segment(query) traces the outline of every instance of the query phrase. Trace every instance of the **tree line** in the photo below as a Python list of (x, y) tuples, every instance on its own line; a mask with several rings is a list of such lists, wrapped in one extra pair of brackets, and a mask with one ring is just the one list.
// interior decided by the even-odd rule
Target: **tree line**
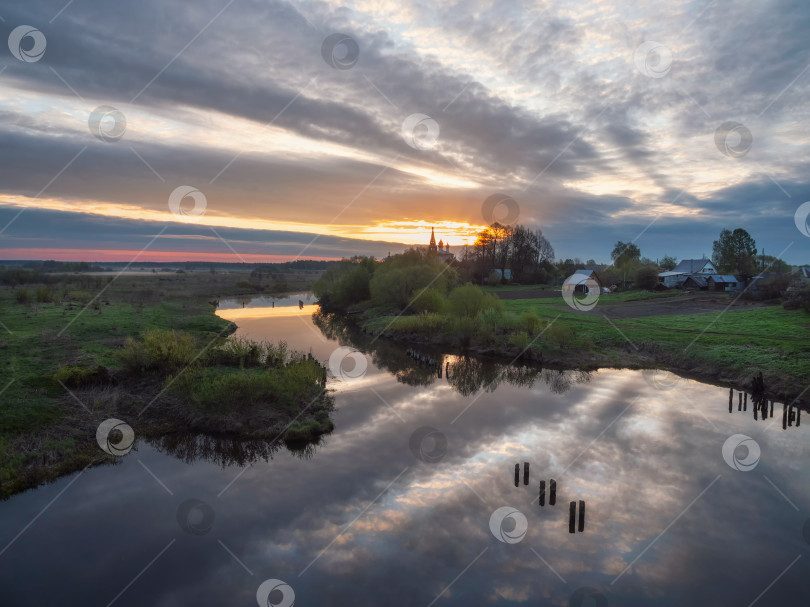
[(520, 282), (538, 283), (545, 282), (553, 275), (555, 253), (553, 247), (540, 229), (531, 229), (523, 225), (507, 226), (496, 222), (479, 233), (473, 245), (465, 248), (458, 265), (463, 277), (474, 282), (481, 284), (488, 282), (494, 270), (500, 270), (500, 277), (504, 276), (507, 269), (511, 271), (513, 280)]

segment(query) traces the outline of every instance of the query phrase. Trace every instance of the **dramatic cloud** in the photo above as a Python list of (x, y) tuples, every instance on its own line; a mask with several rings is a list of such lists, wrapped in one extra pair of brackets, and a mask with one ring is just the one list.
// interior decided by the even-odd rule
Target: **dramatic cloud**
[[(687, 2), (651, 7), (600, 2), (546, 2), (532, 9), (519, 2), (357, 2), (350, 9), (337, 2), (234, 1), (151, 2), (114, 6), (95, 0), (69, 4), (37, 0), (3, 10), (0, 36), (4, 41), (19, 24), (39, 28), (48, 43), (41, 60), (26, 62), (4, 52), (0, 96), (0, 250), (30, 249), (17, 257), (40, 257), (36, 249), (109, 249), (103, 237), (69, 239), (94, 213), (116, 230), (139, 221), (179, 223), (166, 204), (171, 191), (184, 184), (199, 189), (207, 199), (205, 218), (196, 227), (203, 239), (214, 229), (255, 230), (254, 237), (232, 234), (235, 239), (272, 241), (272, 255), (317, 255), (305, 245), (317, 237), (317, 254), (326, 257), (374, 251), (421, 242), (431, 224), (454, 245), (465, 244), (484, 222), (480, 205), (492, 192), (507, 192), (521, 203), (521, 222), (542, 227), (560, 256), (605, 259), (616, 240), (636, 240), (645, 256), (693, 257), (708, 252), (721, 228), (745, 227), (767, 251), (799, 264), (810, 258), (810, 242), (793, 226), (793, 213), (808, 197), (806, 178), (808, 143), (806, 97), (810, 86), (809, 11), (801, 1), (782, 0), (756, 6)], [(92, 135), (87, 121), (98, 106), (111, 106), (127, 119), (110, 141)], [(38, 208), (61, 216), (35, 236), (17, 222)], [(349, 47), (321, 48), (328, 35), (342, 32), (357, 42), (358, 56), (343, 57)], [(414, 113), (430, 117), (411, 133), (402, 133), (404, 121)], [(420, 145), (428, 124), (435, 124), (435, 145)], [(188, 252), (219, 254), (218, 240)], [(724, 137), (715, 135), (722, 124), (740, 123)], [(157, 251), (176, 250), (160, 240)]]

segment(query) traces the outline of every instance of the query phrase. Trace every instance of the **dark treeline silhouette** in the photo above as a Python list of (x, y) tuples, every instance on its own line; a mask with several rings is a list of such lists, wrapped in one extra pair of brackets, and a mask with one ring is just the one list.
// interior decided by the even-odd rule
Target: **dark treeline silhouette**
[(195, 433), (170, 433), (155, 437), (148, 436), (144, 439), (158, 451), (172, 456), (185, 463), (192, 463), (196, 461), (206, 461), (214, 463), (224, 468), (230, 466), (245, 466), (262, 461), (266, 462), (273, 459), (273, 455), (283, 448), (303, 459), (311, 459), (319, 447), (325, 443), (326, 439), (323, 435), (317, 441), (305, 443), (286, 444), (280, 439), (274, 441), (262, 439), (244, 439), (219, 435), (210, 435)]
[(522, 225), (506, 226), (496, 223), (479, 233), (475, 243), (466, 248), (459, 261), (459, 268), (463, 277), (480, 284), (486, 283), (493, 270), (500, 270), (503, 277), (506, 269), (510, 270), (514, 281), (529, 283), (545, 283), (556, 273), (553, 264), (555, 254), (553, 248), (540, 229), (533, 230)]

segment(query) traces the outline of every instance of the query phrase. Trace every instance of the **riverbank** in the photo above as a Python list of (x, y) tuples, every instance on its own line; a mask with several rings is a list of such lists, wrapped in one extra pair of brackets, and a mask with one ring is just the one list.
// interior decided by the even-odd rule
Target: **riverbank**
[[(368, 308), (355, 317), (364, 331), (403, 343), (430, 344), (492, 357), (504, 361), (531, 360), (554, 367), (593, 370), (601, 368), (662, 369), (695, 379), (738, 389), (747, 389), (754, 374), (763, 372), (767, 394), (774, 399), (791, 400), (802, 394), (810, 377), (810, 317), (801, 310), (787, 311), (776, 305), (750, 305), (744, 302), (729, 306), (732, 301), (726, 294), (697, 296), (634, 292), (602, 296), (594, 310), (579, 313), (566, 305), (560, 294), (549, 289), (540, 297), (519, 297), (520, 288), (504, 290), (499, 310), (463, 320), (446, 313), (399, 315)], [(496, 289), (489, 289), (489, 293), (502, 294)]]
[[(179, 432), (202, 432), (234, 438), (282, 439), (293, 445), (314, 440), (334, 427), (329, 417), (333, 404), (325, 388), (325, 369), (319, 362), (275, 344), (259, 344), (242, 340), (225, 340), (237, 327), (215, 314), (219, 297), (251, 298), (242, 272), (119, 277), (65, 276), (60, 284), (0, 288), (0, 366), (4, 371), (0, 386), (0, 499), (84, 467), (116, 462), (101, 449), (95, 435), (101, 421), (116, 417), (131, 426), (137, 439)], [(308, 283), (302, 280), (298, 287), (307, 289)]]

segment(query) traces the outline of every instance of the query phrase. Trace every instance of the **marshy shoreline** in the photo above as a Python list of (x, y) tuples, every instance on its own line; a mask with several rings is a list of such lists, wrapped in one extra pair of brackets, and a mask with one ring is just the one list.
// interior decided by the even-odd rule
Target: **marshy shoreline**
[[(126, 275), (116, 280), (101, 276), (65, 275), (60, 286), (34, 286), (33, 302), (28, 287), (0, 288), (0, 313), (9, 332), (0, 345), (0, 364), (11, 371), (0, 413), (0, 499), (89, 467), (119, 461), (104, 451), (96, 430), (107, 419), (120, 420), (131, 428), (136, 439), (159, 440), (166, 435), (196, 433), (224, 439), (270, 441), (296, 450), (333, 431), (334, 400), (326, 386), (326, 368), (320, 362), (281, 343), (273, 344), (231, 337), (237, 325), (218, 316), (210, 297), (248, 298), (259, 294), (254, 287), (244, 285), (244, 272), (160, 276)], [(310, 285), (304, 276), (287, 288), (305, 290)], [(108, 437), (112, 445), (121, 440), (120, 432)], [(87, 288), (105, 296), (94, 296)]]

